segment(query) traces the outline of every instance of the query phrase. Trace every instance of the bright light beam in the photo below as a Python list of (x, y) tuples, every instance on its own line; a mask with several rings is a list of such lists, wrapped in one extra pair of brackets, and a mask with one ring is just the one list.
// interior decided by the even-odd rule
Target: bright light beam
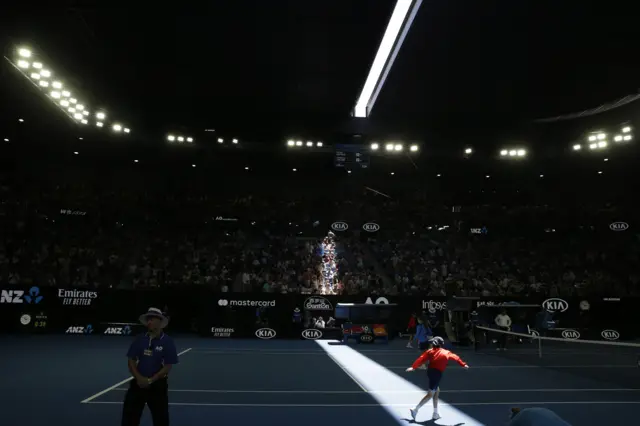
[(370, 114), (379, 93), (408, 32), (415, 16), (423, 0), (398, 0), (395, 7), (371, 68), (368, 75), (353, 112), (354, 117), (366, 118)]
[[(399, 424), (406, 426), (406, 419), (410, 418), (409, 408), (414, 407), (427, 392), (405, 379), (382, 366), (348, 346), (340, 344), (336, 341), (322, 340), (316, 340), (316, 342), (341, 369), (361, 388), (370, 394)], [(439, 399), (438, 409), (443, 421), (447, 424), (463, 424), (467, 426), (485, 426), (484, 424), (469, 416), (454, 407)], [(433, 405), (431, 401), (421, 409), (416, 420), (422, 422), (431, 418)], [(420, 371), (409, 374), (420, 374), (426, 376), (425, 372)]]

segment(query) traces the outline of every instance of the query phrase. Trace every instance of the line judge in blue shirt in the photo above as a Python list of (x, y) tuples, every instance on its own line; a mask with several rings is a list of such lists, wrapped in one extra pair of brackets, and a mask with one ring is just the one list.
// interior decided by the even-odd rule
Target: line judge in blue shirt
[(169, 426), (168, 383), (167, 378), (172, 366), (178, 363), (178, 357), (173, 340), (163, 332), (169, 321), (162, 311), (156, 308), (149, 308), (148, 312), (140, 316), (140, 322), (147, 327), (148, 332), (137, 337), (130, 347), (127, 354), (129, 370), (133, 377), (125, 397), (122, 416), (122, 426), (139, 426), (141, 418), (145, 405), (149, 406), (154, 426)]

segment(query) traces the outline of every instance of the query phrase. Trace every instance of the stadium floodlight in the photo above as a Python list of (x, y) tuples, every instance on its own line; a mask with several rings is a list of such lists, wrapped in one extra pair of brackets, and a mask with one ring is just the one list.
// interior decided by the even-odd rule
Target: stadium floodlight
[(372, 143), (371, 146), (371, 150), (375, 150), (374, 151), (379, 149), (379, 144), (377, 143)]
[[(99, 120), (105, 120), (106, 118), (106, 113), (102, 112), (97, 112), (96, 114), (96, 118)], [(64, 96), (64, 93), (63, 94)]]
[(77, 99), (73, 98), (69, 98), (69, 102), (73, 104), (76, 104), (77, 103)]
[(41, 69), (43, 68), (43, 64), (39, 62), (33, 62), (32, 65), (33, 68), (37, 69)]
[(239, 143), (238, 142), (238, 139), (234, 138), (233, 140), (232, 138), (232, 143), (235, 144)]
[(51, 72), (48, 70), (42, 69), (40, 72), (40, 74), (42, 77), (49, 78), (51, 77)]
[(81, 111), (84, 110), (85, 106), (84, 108), (84, 105), (80, 104), (77, 104), (76, 107), (76, 109)]
[(518, 158), (523, 158), (527, 155), (527, 151), (525, 149), (521, 148), (510, 148), (506, 149), (502, 149), (499, 153), (501, 157)]
[(623, 138), (624, 141), (628, 141), (632, 140), (633, 136), (632, 138), (632, 135), (624, 135)]
[(64, 89), (61, 93), (63, 97), (67, 97), (67, 98), (71, 96), (71, 93), (69, 91), (65, 90)]
[(56, 89), (62, 89), (62, 83), (58, 81), (54, 81), (53, 83), (52, 81), (52, 87)]
[(89, 111), (85, 110), (83, 110), (82, 113), (84, 116), (88, 116), (89, 115)]
[(122, 125), (116, 123), (114, 124), (113, 124), (112, 128), (115, 132), (119, 132), (122, 131)]
[(518, 157), (522, 157), (526, 156), (527, 153), (526, 150), (522, 149), (518, 149), (517, 151), (517, 155)]
[(579, 144), (575, 144), (574, 146), (573, 144), (573, 149), (574, 151), (578, 151), (582, 149), (582, 146)]
[(394, 147), (394, 146), (395, 145), (390, 143), (385, 145), (385, 150), (388, 151), (393, 151)]
[(294, 145), (295, 147), (295, 141), (291, 140), (288, 140), (287, 142), (287, 146), (293, 147)]
[(316, 145), (318, 147), (323, 147), (323, 142), (317, 142)]
[(309, 141), (307, 141), (306, 144), (307, 147), (313, 147), (313, 142)]
[(394, 145), (394, 151), (397, 151), (398, 152), (403, 150), (403, 146), (401, 144), (398, 144)]
[(630, 126), (626, 126), (621, 129), (622, 131), (622, 133), (630, 133), (632, 129), (631, 128)]
[(30, 77), (35, 80), (39, 80), (41, 78), (40, 74), (36, 73), (32, 73), (31, 72)]
[(508, 151), (503, 149), (503, 150), (500, 151), (500, 155), (502, 156), (506, 156), (508, 155)]
[(47, 87), (49, 86), (49, 82), (45, 80), (40, 80), (39, 83), (40, 86), (43, 87)]
[(97, 123), (96, 121), (96, 126), (102, 128), (104, 125), (104, 123), (99, 121)]
[(171, 142), (175, 141), (176, 139), (176, 137), (175, 136), (170, 134), (170, 135), (167, 136), (167, 140)]
[(466, 148), (464, 152), (464, 153), (468, 155), (473, 153), (473, 152), (472, 148)]
[(303, 145), (302, 141), (296, 141), (296, 144), (295, 145), (299, 147)]
[(419, 148), (418, 149), (418, 145), (411, 145), (410, 147), (410, 151), (413, 152), (417, 152)]
[(27, 58), (31, 58), (32, 54), (31, 50), (30, 50), (26, 48), (19, 48), (18, 50), (18, 54), (20, 57)]
[(18, 68), (27, 69), (30, 67), (30, 63), (27, 61), (23, 60), (19, 60), (17, 63)]
[(217, 141), (219, 143), (223, 143), (224, 141), (224, 139), (222, 138), (218, 138)]
[(85, 125), (88, 124), (88, 120), (84, 119), (83, 120), (82, 118), (81, 123)]
[(600, 141), (597, 143), (598, 147), (599, 148), (603, 148), (607, 147), (607, 142), (605, 141)]
[(180, 142), (184, 142), (184, 138), (183, 136), (179, 136), (178, 138), (177, 136), (177, 141)]
[(191, 137), (187, 137), (187, 139), (186, 139), (188, 143), (193, 143), (194, 139)]
[(60, 103), (60, 105), (64, 107), (68, 107), (69, 106), (69, 102), (66, 100), (61, 100)]
[(593, 150), (593, 149), (597, 149), (598, 148), (598, 144), (596, 143), (591, 143), (590, 145), (589, 143), (589, 148)]
[[(72, 116), (77, 120), (82, 120), (83, 117), (81, 113), (76, 113)], [(115, 127), (114, 128), (115, 130)]]
[(377, 52), (355, 106), (353, 114), (355, 117), (364, 118), (370, 115), (377, 97), (383, 86), (387, 76), (393, 65), (395, 59), (412, 24), (415, 16), (423, 0), (397, 0), (396, 4)]
[(56, 91), (52, 91), (50, 94), (52, 98), (59, 99), (61, 96), (60, 92)]

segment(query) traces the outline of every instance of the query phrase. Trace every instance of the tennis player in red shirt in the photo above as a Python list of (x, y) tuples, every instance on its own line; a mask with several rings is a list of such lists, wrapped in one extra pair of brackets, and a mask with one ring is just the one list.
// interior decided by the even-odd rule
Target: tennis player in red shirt
[(436, 336), (430, 340), (431, 348), (425, 351), (406, 371), (411, 372), (428, 363), (427, 376), (429, 381), (428, 392), (414, 409), (409, 410), (414, 421), (420, 408), (424, 406), (433, 396), (433, 402), (434, 410), (432, 419), (437, 420), (441, 418), (438, 412), (439, 385), (444, 371), (447, 367), (449, 359), (455, 361), (467, 370), (469, 367), (459, 356), (447, 350), (442, 348), (444, 341), (441, 337)]

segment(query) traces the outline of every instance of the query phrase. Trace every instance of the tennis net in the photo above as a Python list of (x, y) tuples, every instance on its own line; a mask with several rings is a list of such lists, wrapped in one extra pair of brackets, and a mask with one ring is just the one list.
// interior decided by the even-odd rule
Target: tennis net
[[(519, 333), (478, 326), (475, 329), (475, 348), (477, 353), (494, 356), (515, 363), (522, 363), (560, 371), (567, 373), (602, 381), (615, 383), (626, 388), (636, 389), (640, 388), (640, 344), (621, 342), (610, 342), (587, 340), (577, 340), (540, 336), (533, 334)], [(499, 350), (502, 342), (506, 342), (506, 350)]]

